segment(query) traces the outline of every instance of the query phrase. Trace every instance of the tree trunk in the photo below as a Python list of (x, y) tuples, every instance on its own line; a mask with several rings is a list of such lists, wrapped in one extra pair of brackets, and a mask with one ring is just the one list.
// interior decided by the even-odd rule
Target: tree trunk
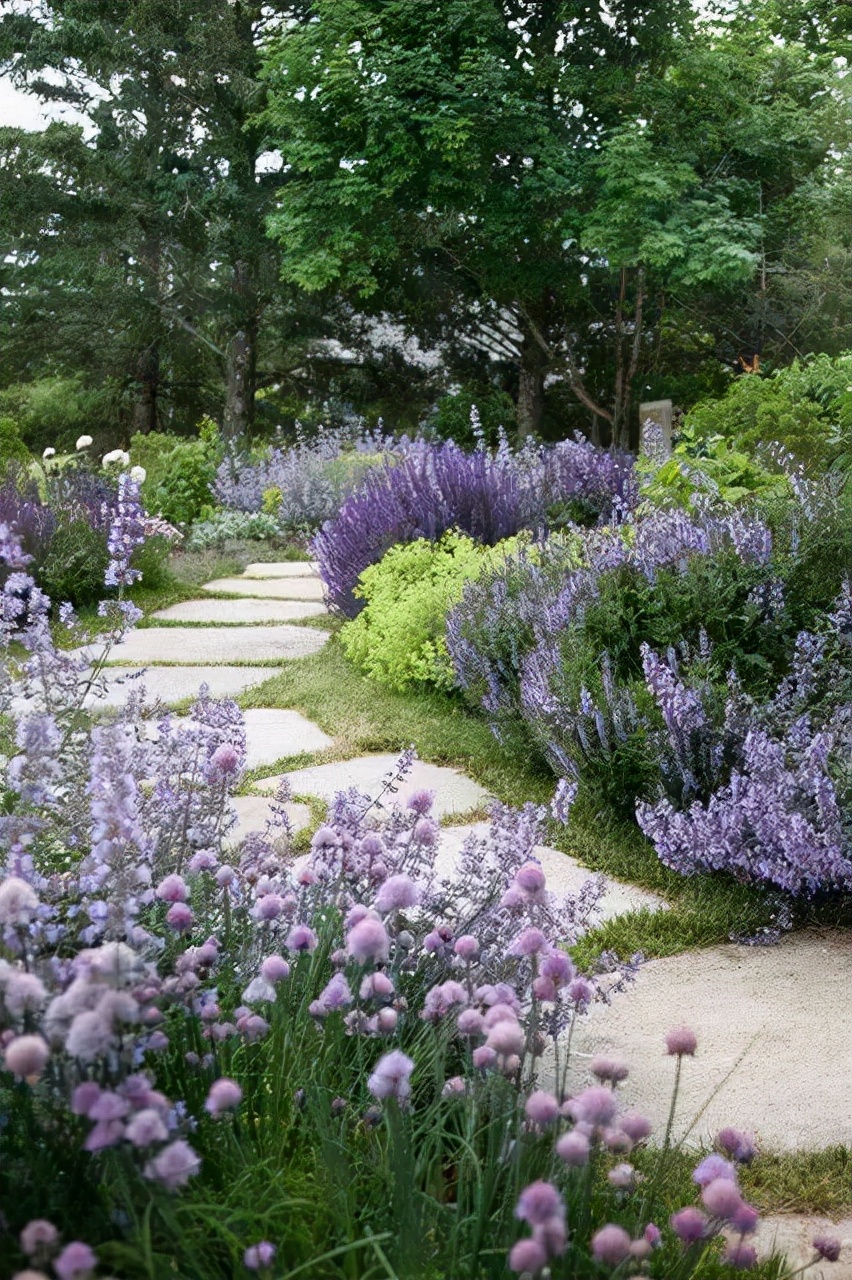
[(251, 286), (247, 264), (239, 261), (234, 268), (234, 288), (244, 323), (232, 336), (226, 351), (226, 393), (223, 428), (225, 439), (232, 442), (239, 440), (250, 432), (254, 421), (256, 383), (257, 329), (258, 325), (254, 292)]
[(158, 408), (160, 369), (158, 345), (155, 341), (142, 351), (137, 359), (136, 379), (138, 386), (138, 393), (133, 412), (133, 423), (134, 431), (146, 435), (158, 428)]
[(544, 382), (547, 365), (547, 359), (539, 343), (531, 336), (525, 340), (521, 354), (516, 412), (518, 438), (522, 439), (540, 433), (544, 410)]

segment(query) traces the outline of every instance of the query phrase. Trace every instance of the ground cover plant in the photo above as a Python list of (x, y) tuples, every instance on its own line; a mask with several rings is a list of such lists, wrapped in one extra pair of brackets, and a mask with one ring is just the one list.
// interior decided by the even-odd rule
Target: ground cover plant
[[(596, 1085), (570, 1075), (564, 1033), (588, 1005), (628, 984), (635, 964), (603, 963), (592, 977), (580, 974), (560, 945), (579, 939), (601, 890), (593, 880), (577, 896), (553, 897), (534, 854), (548, 810), (495, 808), (488, 836), (469, 840), (455, 869), (435, 861), (440, 838), (430, 793), (415, 793), (404, 808), (391, 800), (406, 759), (381, 796), (338, 795), (301, 865), (286, 858), (286, 822), (228, 852), (229, 796), (243, 769), (244, 738), (235, 704), (200, 695), (187, 725), (162, 716), (144, 733), (145, 701), (137, 689), (114, 717), (92, 721), (81, 702), (100, 674), (53, 644), (46, 598), (27, 577), (24, 552), (6, 527), (2, 549), (12, 574), (2, 594), (7, 673), (23, 682), (29, 710), (18, 715), (0, 833), (7, 855), (0, 887), (4, 1156), (5, 1274), (51, 1267), (57, 1276), (221, 1276), (246, 1272), (346, 1276), (538, 1274), (597, 1276), (628, 1265), (637, 1273), (721, 1275), (756, 1263), (748, 1239), (757, 1219), (737, 1189), (735, 1165), (720, 1155), (698, 1167), (692, 1194), (663, 1195), (644, 1119), (619, 1106), (620, 1063), (595, 1062)], [(130, 560), (143, 535), (138, 493), (129, 481), (110, 533), (109, 577), (122, 594), (107, 606), (114, 643), (138, 613), (122, 596), (138, 576)], [(667, 1045), (677, 1070), (694, 1049), (694, 1036), (680, 1028)], [(568, 818), (574, 789), (562, 785), (553, 802), (557, 819)], [(728, 1157), (745, 1158), (747, 1138), (719, 1135)]]

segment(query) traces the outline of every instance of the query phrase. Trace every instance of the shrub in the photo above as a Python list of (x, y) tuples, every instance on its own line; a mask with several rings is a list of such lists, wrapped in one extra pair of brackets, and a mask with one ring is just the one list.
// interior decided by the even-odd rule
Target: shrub
[(10, 467), (27, 467), (31, 460), (30, 452), (21, 437), (17, 424), (13, 418), (3, 415), (0, 419), (0, 476), (5, 475)]
[(833, 429), (852, 378), (852, 353), (844, 353), (834, 358), (823, 354), (803, 360), (795, 359), (791, 365), (768, 376), (745, 375), (735, 379), (722, 399), (699, 402), (687, 415), (686, 424), (700, 437), (724, 436), (738, 450), (752, 452), (760, 445), (777, 441), (803, 462), (825, 463), (831, 458), (834, 448)]
[(222, 546), (227, 540), (242, 539), (259, 541), (278, 538), (280, 532), (277, 520), (272, 516), (261, 512), (255, 513), (247, 513), (236, 511), (216, 511), (206, 519), (194, 523), (186, 542), (186, 549), (194, 551), (202, 550), (215, 546)]
[(771, 470), (750, 454), (734, 448), (730, 440), (721, 435), (700, 435), (695, 428), (686, 427), (682, 433), (669, 458), (660, 466), (640, 459), (639, 470), (646, 475), (641, 489), (643, 501), (662, 506), (676, 505), (690, 509), (699, 500), (708, 500), (722, 504), (736, 504), (759, 494), (775, 493), (782, 495), (788, 491), (787, 479), (775, 469)]
[[(461, 1275), (490, 1280), (550, 1259), (554, 1275), (593, 1278), (622, 1259), (657, 1255), (657, 1274), (724, 1274), (713, 1258), (723, 1222), (736, 1212), (755, 1219), (736, 1188), (736, 1168), (714, 1156), (725, 1196), (702, 1192), (709, 1214), (691, 1204), (665, 1226), (672, 1205), (659, 1197), (666, 1178), (640, 1178), (649, 1124), (619, 1104), (620, 1064), (592, 1064), (598, 1083), (566, 1099), (570, 1026), (596, 999), (609, 999), (631, 980), (636, 964), (604, 963), (595, 978), (583, 978), (558, 944), (578, 939), (602, 892), (594, 881), (572, 898), (552, 895), (534, 853), (548, 811), (529, 805), (517, 813), (495, 805), (489, 833), (468, 837), (453, 875), (434, 870), (440, 835), (429, 793), (415, 792), (404, 807), (390, 800), (414, 755), (409, 752), (377, 796), (337, 795), (303, 865), (293, 868), (282, 822), (228, 850), (231, 801), (245, 766), (245, 734), (236, 704), (200, 695), (187, 720), (159, 716), (136, 692), (110, 721), (88, 719), (82, 703), (102, 667), (87, 670), (91, 652), (56, 650), (45, 620), (48, 604), (22, 570), (20, 549), (6, 528), (0, 538), (7, 567), (19, 580), (3, 591), (0, 632), (8, 671), (23, 682), (30, 710), (16, 728), (18, 755), (7, 765), (4, 809), (8, 828), (34, 834), (0, 872), (0, 918), (5, 954), (1, 974), (3, 1160), (0, 1170), (8, 1269), (52, 1264), (58, 1275), (104, 1267), (127, 1280), (161, 1273), (208, 1278), (270, 1268), (276, 1249), (288, 1271), (339, 1278), (352, 1274)], [(129, 548), (142, 537), (133, 488), (123, 482), (111, 537), (110, 581), (130, 583)], [(24, 643), (38, 661), (14, 662), (10, 613), (21, 587), (30, 589)], [(666, 1042), (677, 1069), (696, 1050), (695, 1036), (681, 1027)], [(734, 1160), (750, 1158), (744, 1134), (719, 1138)], [(107, 650), (128, 620), (118, 600)], [(572, 1220), (571, 1252), (564, 1261), (566, 1212)], [(572, 796), (561, 787), (556, 807), (564, 815)], [(706, 1162), (694, 1172), (699, 1187), (709, 1180)]]
[(358, 434), (342, 429), (321, 429), (312, 438), (298, 438), (294, 445), (269, 447), (258, 457), (235, 455), (225, 458), (218, 468), (214, 488), (216, 498), (227, 509), (249, 513), (262, 511), (275, 517), (282, 532), (312, 531), (336, 515), (345, 499), (361, 482), (369, 471), (383, 462), (388, 449), (395, 446), (390, 439), (377, 433)]
[(38, 455), (47, 446), (57, 448), (60, 452), (73, 450), (76, 439), (83, 433), (103, 435), (113, 429), (117, 414), (122, 408), (122, 394), (116, 386), (108, 382), (96, 388), (86, 386), (81, 376), (51, 376), (24, 383), (17, 383), (0, 390), (0, 417), (11, 418), (24, 441)]
[(44, 590), (57, 601), (68, 602), (78, 607), (92, 605), (103, 596), (103, 581), (109, 557), (103, 531), (93, 526), (84, 518), (71, 516), (58, 522), (47, 550), (36, 566), (38, 580)]
[(455, 682), (446, 646), (445, 635), (447, 612), (460, 599), (465, 582), (475, 578), (486, 566), (512, 550), (512, 541), (498, 545), (491, 554), (467, 537), (451, 533), (434, 543), (423, 539), (391, 548), (379, 563), (363, 571), (355, 595), (367, 603), (358, 616), (345, 624), (339, 638), (348, 657), (370, 676), (398, 690), (422, 681), (448, 690)]
[(601, 521), (617, 517), (636, 500), (631, 458), (614, 456), (577, 440), (546, 451), (531, 444), (514, 455), (505, 445), (493, 452), (482, 449), (467, 454), (451, 441), (437, 446), (419, 440), (401, 461), (372, 473), (316, 537), (312, 545), (332, 605), (347, 616), (356, 616), (360, 605), (353, 592), (362, 571), (379, 560), (394, 544), (424, 538), (435, 541), (453, 527), (488, 546), (525, 530), (542, 530), (548, 525), (548, 512), (557, 509), (563, 518), (565, 503), (582, 501)]
[(146, 437), (133, 436), (130, 446), (131, 457), (148, 472), (143, 490), (149, 508), (172, 523), (187, 525), (198, 519), (211, 504), (211, 491), (222, 450), (213, 423), (196, 438), (184, 439), (162, 435), (156, 442), (152, 438), (155, 432)]

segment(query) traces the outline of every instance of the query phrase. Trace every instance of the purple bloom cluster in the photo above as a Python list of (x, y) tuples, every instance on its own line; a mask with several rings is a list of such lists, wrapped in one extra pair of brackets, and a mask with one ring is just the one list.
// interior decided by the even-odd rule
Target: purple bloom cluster
[(550, 506), (579, 498), (586, 499), (601, 517), (611, 518), (629, 509), (636, 499), (631, 460), (610, 454), (579, 441), (566, 443), (549, 450), (530, 446), (515, 454), (503, 443), (495, 452), (480, 448), (469, 454), (451, 441), (436, 446), (420, 440), (410, 445), (402, 460), (369, 473), (360, 488), (345, 502), (336, 518), (328, 523), (314, 539), (313, 547), (331, 604), (350, 617), (360, 608), (352, 593), (363, 570), (380, 559), (396, 543), (423, 538), (436, 540), (449, 529), (456, 529), (490, 546), (524, 529), (545, 530)]

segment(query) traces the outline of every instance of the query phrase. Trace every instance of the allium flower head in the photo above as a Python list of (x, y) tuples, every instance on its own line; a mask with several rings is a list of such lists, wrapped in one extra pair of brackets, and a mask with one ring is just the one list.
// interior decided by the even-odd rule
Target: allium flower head
[(265, 981), (273, 984), (288, 979), (290, 972), (290, 966), (279, 954), (274, 954), (265, 958), (261, 965), (261, 975)]
[(68, 1244), (54, 1260), (53, 1265), (59, 1280), (83, 1280), (88, 1277), (97, 1265), (97, 1257), (89, 1246), (82, 1242), (75, 1241)]
[(527, 1098), (524, 1109), (527, 1119), (532, 1123), (543, 1127), (555, 1122), (560, 1112), (559, 1102), (553, 1094), (543, 1090), (536, 1090)]
[(753, 1246), (741, 1240), (729, 1242), (723, 1256), (724, 1262), (738, 1270), (750, 1270), (755, 1268), (758, 1260), (756, 1251)]
[(563, 1134), (556, 1143), (556, 1152), (566, 1165), (573, 1167), (582, 1167), (588, 1164), (590, 1153), (590, 1145), (589, 1138), (583, 1133), (576, 1129)]
[(596, 1056), (591, 1062), (591, 1073), (602, 1081), (608, 1081), (614, 1084), (624, 1081), (629, 1076), (629, 1069), (626, 1064), (618, 1060), (606, 1058), (601, 1056)]
[(619, 1118), (619, 1126), (634, 1144), (639, 1142), (650, 1135), (652, 1128), (650, 1121), (639, 1113), (633, 1112), (627, 1112)]
[(665, 1036), (666, 1051), (669, 1056), (694, 1056), (697, 1046), (697, 1038), (692, 1030), (683, 1025), (669, 1031)]
[(239, 767), (239, 753), (232, 743), (221, 743), (212, 753), (209, 763), (212, 769), (217, 773), (223, 776), (230, 776), (237, 772)]
[(168, 1136), (168, 1130), (159, 1112), (152, 1108), (143, 1108), (132, 1116), (126, 1125), (125, 1134), (126, 1139), (135, 1147), (144, 1148), (165, 1141)]
[(161, 1184), (169, 1190), (185, 1185), (200, 1169), (200, 1159), (190, 1146), (182, 1139), (178, 1139), (167, 1146), (146, 1164), (144, 1172), (146, 1177)]
[(4, 1057), (6, 1069), (19, 1078), (32, 1081), (41, 1075), (50, 1057), (50, 1051), (44, 1039), (39, 1035), (26, 1034), (13, 1039), (5, 1046)]
[(435, 792), (424, 789), (417, 789), (410, 794), (406, 803), (408, 808), (421, 816), (428, 814), (433, 807), (435, 796)]
[(456, 940), (453, 950), (462, 960), (469, 961), (474, 959), (478, 956), (480, 948), (478, 940), (472, 935), (463, 935)]
[(226, 1077), (221, 1077), (211, 1085), (205, 1104), (205, 1108), (212, 1116), (217, 1117), (226, 1111), (236, 1109), (242, 1098), (242, 1089), (236, 1081)]
[(509, 1269), (517, 1273), (528, 1273), (533, 1275), (542, 1269), (548, 1261), (548, 1254), (542, 1245), (534, 1239), (527, 1238), (517, 1241), (510, 1251), (508, 1261)]
[(386, 929), (381, 921), (368, 916), (357, 923), (349, 932), (346, 938), (346, 949), (349, 955), (359, 963), (363, 964), (371, 961), (375, 963), (385, 961), (389, 958), (390, 942)]
[(414, 1061), (398, 1050), (394, 1050), (380, 1058), (368, 1080), (368, 1088), (375, 1098), (382, 1099), (393, 1097), (402, 1102), (410, 1096), (410, 1077), (415, 1065)]
[(729, 1219), (740, 1209), (743, 1203), (741, 1195), (735, 1183), (726, 1178), (716, 1178), (704, 1187), (702, 1193), (702, 1200), (709, 1213), (718, 1218)]
[(702, 1239), (707, 1231), (707, 1219), (699, 1208), (692, 1206), (687, 1206), (672, 1215), (669, 1222), (672, 1228), (684, 1244), (690, 1245)]
[(274, 1260), (277, 1251), (275, 1246), (269, 1242), (263, 1241), (246, 1249), (243, 1256), (243, 1262), (247, 1269), (257, 1271), (270, 1266)]
[(608, 1126), (614, 1119), (618, 1110), (618, 1100), (612, 1091), (602, 1086), (591, 1086), (570, 1100), (568, 1104), (569, 1112), (577, 1122), (585, 1123), (597, 1127)]
[(716, 1139), (717, 1145), (732, 1159), (739, 1163), (746, 1164), (752, 1160), (756, 1153), (756, 1145), (753, 1135), (741, 1130), (727, 1126), (718, 1132)]
[(169, 874), (156, 887), (156, 894), (162, 901), (172, 903), (185, 902), (188, 896), (188, 889), (182, 876), (175, 874)]
[(625, 1229), (614, 1224), (608, 1224), (594, 1234), (591, 1241), (591, 1250), (594, 1258), (606, 1265), (613, 1267), (617, 1266), (629, 1256), (632, 1242), (630, 1236)]
[(536, 862), (527, 862), (520, 867), (515, 874), (514, 882), (525, 893), (531, 896), (537, 896), (544, 892), (546, 884), (546, 879), (541, 865)]
[(306, 925), (301, 924), (293, 927), (288, 934), (285, 944), (289, 950), (313, 952), (317, 947), (317, 938), (314, 932)]
[(693, 1181), (703, 1188), (716, 1179), (721, 1178), (736, 1184), (736, 1172), (732, 1164), (719, 1155), (711, 1154), (703, 1159), (695, 1169), (692, 1175)]
[(539, 1180), (530, 1184), (521, 1192), (515, 1210), (515, 1216), (519, 1219), (527, 1222), (532, 1226), (543, 1225), (553, 1218), (564, 1219), (565, 1206), (559, 1191), (552, 1183), (543, 1180)]
[(488, 1031), (486, 1042), (486, 1046), (503, 1058), (522, 1053), (525, 1045), (525, 1035), (523, 1029), (516, 1020), (504, 1019), (494, 1024)]
[(0, 925), (15, 927), (26, 925), (32, 918), (39, 904), (38, 897), (30, 885), (19, 877), (11, 876), (0, 882)]
[(390, 876), (382, 885), (376, 897), (375, 904), (376, 909), (383, 914), (398, 910), (404, 910), (417, 904), (420, 899), (420, 892), (418, 887), (410, 877), (404, 874)]
[(59, 1233), (56, 1227), (46, 1219), (35, 1219), (27, 1223), (20, 1235), (20, 1243), (22, 1251), (29, 1257), (39, 1254), (45, 1254), (54, 1250), (59, 1238)]
[(812, 1241), (813, 1246), (819, 1258), (828, 1262), (835, 1262), (839, 1260), (841, 1249), (841, 1241), (835, 1237), (817, 1236)]

